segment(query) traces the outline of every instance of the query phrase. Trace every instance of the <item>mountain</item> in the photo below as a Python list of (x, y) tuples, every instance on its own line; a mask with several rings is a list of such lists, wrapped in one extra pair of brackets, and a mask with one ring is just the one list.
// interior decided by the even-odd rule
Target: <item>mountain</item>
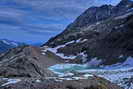
[(82, 14), (72, 23), (61, 33), (55, 37), (52, 38), (45, 44), (42, 46), (49, 48), (47, 49), (51, 51), (54, 53), (64, 59), (71, 59), (67, 61), (77, 63), (88, 63), (92, 65), (95, 64), (94, 66), (105, 65), (110, 65), (124, 62), (128, 57), (133, 56), (133, 42), (132, 44), (133, 36), (132, 38), (133, 31), (132, 33), (133, 26), (132, 28), (133, 22), (133, 1), (127, 0), (122, 0), (117, 6), (105, 5), (104, 5), (100, 7), (92, 7), (88, 9)]
[(23, 43), (12, 41), (5, 39), (0, 39), (0, 53), (5, 52), (10, 49), (13, 48), (23, 45), (25, 44)]
[[(116, 6), (106, 5), (99, 7), (92, 7), (88, 9), (81, 15), (72, 23), (67, 27), (65, 31), (53, 38), (52, 38), (45, 44), (41, 47), (37, 47), (26, 45), (21, 46), (11, 49), (6, 52), (0, 54), (0, 89), (44, 89), (102, 89), (132, 89), (133, 82), (132, 81), (133, 72), (132, 63), (132, 38), (133, 30), (132, 32), (133, 26), (133, 11), (132, 9), (133, 5), (133, 1), (123, 0)], [(121, 87), (117, 86), (120, 85)]]
[[(98, 7), (93, 7), (89, 8), (82, 14), (72, 23), (61, 33), (56, 36), (52, 38), (41, 47), (45, 49), (46, 50), (42, 52), (44, 53), (51, 52), (64, 60), (67, 64), (61, 65), (56, 65), (50, 68), (52, 70), (56, 72), (66, 73), (63, 71), (68, 71), (71, 73), (76, 72), (93, 74), (99, 76), (101, 76), (108, 80), (109, 80), (114, 83), (119, 85), (125, 89), (132, 89), (133, 87), (133, 34), (133, 1), (129, 0), (122, 0), (118, 5), (114, 6), (109, 5), (105, 5)], [(72, 63), (72, 65), (68, 65), (68, 63)]]

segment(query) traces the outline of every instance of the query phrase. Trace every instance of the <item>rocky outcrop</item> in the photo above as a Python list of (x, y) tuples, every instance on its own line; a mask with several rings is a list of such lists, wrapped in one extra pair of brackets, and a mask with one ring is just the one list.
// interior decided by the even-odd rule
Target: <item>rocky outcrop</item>
[[(73, 61), (77, 63), (81, 63), (90, 61), (93, 59), (99, 59), (103, 61), (99, 62), (99, 65), (109, 65), (114, 64), (120, 62), (124, 62), (128, 56), (133, 56), (133, 44), (132, 46), (133, 34), (132, 30), (133, 28), (133, 9), (132, 11), (133, 5), (133, 1), (127, 0), (123, 0), (116, 6), (104, 5), (100, 7), (92, 7), (88, 9), (71, 24), (67, 27), (65, 31), (55, 37), (50, 39), (44, 46), (46, 46), (46, 45), (52, 48), (58, 47), (57, 52), (58, 53), (62, 53), (66, 56), (72, 56), (70, 55), (77, 56), (75, 59), (75, 60), (79, 58), (82, 59), (78, 61), (71, 60), (69, 61)], [(87, 60), (83, 61), (82, 61), (83, 58), (81, 54), (83, 54), (84, 52), (84, 55), (87, 55)], [(60, 45), (64, 45), (64, 46), (59, 48)]]
[(51, 71), (47, 69), (47, 67), (54, 64), (58, 63), (60, 62), (54, 62), (56, 61), (51, 62), (50, 60), (52, 59), (46, 57), (41, 54), (40, 50), (41, 49), (36, 47), (30, 46), (20, 46), (22, 47), (15, 48), (10, 50), (6, 53), (1, 54), (0, 57), (0, 76), (9, 77), (41, 77), (54, 76), (56, 75), (51, 72)]
[(74, 78), (68, 78), (70, 80), (67, 80), (67, 78), (53, 78), (45, 79), (46, 78), (38, 79), (31, 79), (33, 78), (29, 79), (12, 79), (12, 81), (18, 81), (15, 83), (8, 83), (11, 79), (0, 80), (0, 89), (123, 89), (119, 87), (114, 84), (113, 84), (106, 80), (102, 78), (96, 77), (88, 77), (88, 79), (83, 79), (77, 80), (76, 77)]

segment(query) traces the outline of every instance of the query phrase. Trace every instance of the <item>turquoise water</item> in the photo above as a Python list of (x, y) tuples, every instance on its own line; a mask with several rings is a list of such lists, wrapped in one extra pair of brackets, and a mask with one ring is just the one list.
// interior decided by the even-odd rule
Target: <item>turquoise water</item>
[(89, 67), (86, 65), (72, 64), (59, 64), (49, 67), (49, 69), (55, 72), (63, 73), (70, 72), (79, 71), (93, 69), (100, 69), (102, 68), (94, 67)]

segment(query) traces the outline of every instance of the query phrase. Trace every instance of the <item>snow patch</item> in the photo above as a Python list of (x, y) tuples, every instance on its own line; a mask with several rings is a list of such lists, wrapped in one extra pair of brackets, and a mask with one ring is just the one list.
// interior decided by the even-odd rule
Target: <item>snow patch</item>
[(38, 79), (37, 78), (36, 82), (39, 83), (42, 81)]
[(2, 40), (2, 42), (8, 45), (10, 45), (10, 43), (5, 40)]
[(1, 86), (5, 86), (11, 84), (15, 84), (21, 81), (20, 79), (9, 79), (7, 80), (8, 82), (1, 85)]
[(88, 39), (84, 39), (80, 42), (83, 43), (85, 42), (88, 41)]
[[(72, 59), (70, 60), (76, 59), (77, 55), (69, 55), (67, 56), (62, 53), (58, 53), (58, 49), (63, 48), (68, 45), (73, 43), (77, 43), (81, 42), (82, 43), (88, 40), (89, 39), (82, 39), (84, 40), (78, 39), (79, 40), (75, 40), (65, 43), (64, 45), (60, 45), (54, 48), (50, 48), (47, 46), (42, 47), (45, 49), (43, 51), (42, 49), (42, 54), (45, 55), (46, 55), (46, 52), (49, 51), (55, 54), (63, 59)], [(86, 57), (86, 55), (82, 53), (85, 57)], [(80, 52), (79, 56), (81, 54)]]
[(65, 44), (66, 45), (74, 43), (76, 41), (72, 40), (74, 41), (71, 41)]
[(82, 58), (82, 62), (84, 63), (88, 60), (87, 56), (88, 57), (87, 53), (86, 55), (85, 52), (83, 52), (77, 55), (80, 56)]
[(132, 11), (133, 9), (133, 8), (129, 8), (131, 9), (128, 9), (128, 11)]
[(66, 56), (62, 53), (57, 53), (58, 51), (58, 49), (63, 48), (67, 45), (73, 43), (75, 41), (73, 41), (66, 43), (67, 44), (56, 46), (58, 47), (53, 48), (43, 47), (46, 49), (42, 50), (44, 52), (41, 54), (45, 55), (46, 52), (49, 51), (64, 59), (75, 59), (77, 56), (72, 55)]
[(90, 66), (97, 66), (101, 64), (102, 62), (102, 60), (101, 60), (96, 57), (92, 59), (90, 59), (92, 60), (87, 63), (89, 67)]
[(0, 41), (4, 42), (2, 43), (13, 46), (18, 46), (18, 43), (13, 41), (5, 40), (4, 39)]
[(120, 54), (119, 58), (123, 58), (125, 56), (121, 55)]
[(126, 66), (133, 66), (133, 57), (128, 57), (124, 63), (123, 64), (124, 66), (128, 65)]
[(67, 73), (65, 73), (61, 75), (58, 76), (60, 77), (70, 76), (74, 76), (74, 74), (69, 72)]
[(81, 39), (77, 39), (79, 40), (76, 40), (76, 44), (77, 43), (81, 42)]
[(129, 12), (131, 13), (128, 13), (124, 15), (116, 17), (115, 16), (115, 20), (117, 20), (125, 18), (133, 14), (133, 12)]
[(64, 59), (71, 59), (71, 60), (76, 58), (77, 56), (72, 55), (66, 56), (62, 53), (56, 53), (56, 55)]
[(45, 51), (44, 53), (43, 51), (42, 55), (46, 55)]
[[(105, 66), (105, 68), (109, 68), (107, 69), (111, 68), (115, 69), (113, 68), (128, 68), (133, 67), (133, 57), (129, 56), (130, 57), (127, 57), (126, 61), (125, 61), (122, 63), (112, 64), (114, 65), (109, 66)], [(124, 55), (120, 55), (119, 58), (122, 58), (123, 56)]]
[(14, 42), (11, 42), (12, 45), (17, 46), (18, 46), (18, 44)]
[(88, 78), (88, 77), (92, 77), (94, 76), (90, 74), (87, 74), (83, 75), (83, 77)]

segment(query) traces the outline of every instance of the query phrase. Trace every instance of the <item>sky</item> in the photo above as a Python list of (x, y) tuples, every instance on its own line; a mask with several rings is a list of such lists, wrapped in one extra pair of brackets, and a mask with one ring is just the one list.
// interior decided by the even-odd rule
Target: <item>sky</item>
[(92, 6), (99, 6), (105, 4), (111, 4), (116, 5), (121, 0), (0, 0), (0, 39), (7, 39), (16, 41), (21, 42), (30, 43), (28, 44), (37, 43), (44, 43), (50, 38), (58, 34), (63, 31), (66, 27), (66, 26), (72, 22), (82, 13), (88, 8)]

